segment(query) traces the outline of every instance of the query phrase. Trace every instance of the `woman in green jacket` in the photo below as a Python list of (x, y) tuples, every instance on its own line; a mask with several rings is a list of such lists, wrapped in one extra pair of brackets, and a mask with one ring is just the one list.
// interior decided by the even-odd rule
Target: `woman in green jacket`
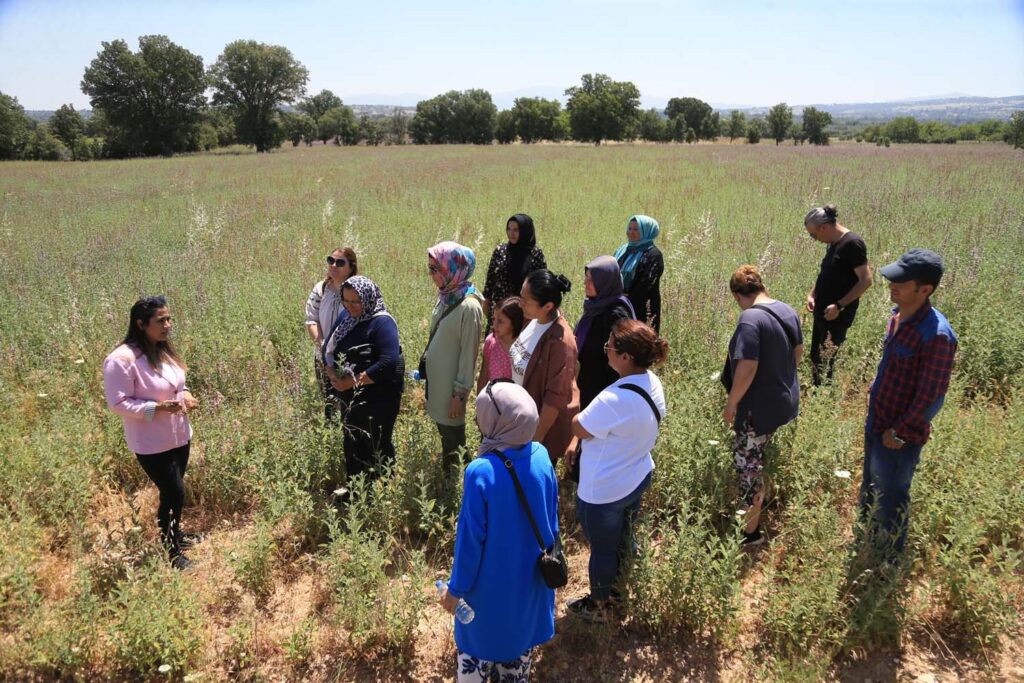
[(475, 268), (475, 256), (471, 248), (447, 240), (427, 249), (430, 276), (438, 289), (438, 298), (432, 313), (429, 339), (423, 358), (426, 380), (427, 412), (437, 425), (442, 444), (443, 459), (446, 469), (457, 463), (466, 443), (465, 419), (467, 399), (475, 381), (475, 373), (483, 316), (481, 295), (471, 281)]

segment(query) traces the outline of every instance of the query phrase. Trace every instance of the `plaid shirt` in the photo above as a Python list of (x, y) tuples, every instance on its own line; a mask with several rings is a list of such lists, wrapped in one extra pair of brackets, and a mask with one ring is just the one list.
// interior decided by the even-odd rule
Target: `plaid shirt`
[(927, 301), (911, 318), (897, 325), (898, 317), (895, 309), (887, 329), (882, 357), (870, 393), (867, 429), (878, 434), (892, 427), (898, 436), (911, 443), (924, 445), (930, 437), (930, 421), (941, 407), (948, 387), (958, 340), (947, 319)]

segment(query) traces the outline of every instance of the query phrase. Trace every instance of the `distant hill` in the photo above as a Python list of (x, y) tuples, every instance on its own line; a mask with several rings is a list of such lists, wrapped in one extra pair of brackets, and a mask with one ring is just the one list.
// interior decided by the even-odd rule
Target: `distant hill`
[[(828, 112), (836, 119), (854, 119), (865, 122), (884, 121), (903, 116), (912, 116), (919, 120), (936, 120), (956, 124), (978, 121), (988, 119), (1008, 120), (1014, 111), (1024, 110), (1024, 95), (996, 98), (964, 96), (928, 99), (919, 99), (877, 103), (822, 104), (793, 105), (794, 113), (798, 114), (808, 105)], [(766, 115), (769, 107), (739, 108), (749, 115)], [(719, 111), (726, 112), (733, 108), (717, 107)]]

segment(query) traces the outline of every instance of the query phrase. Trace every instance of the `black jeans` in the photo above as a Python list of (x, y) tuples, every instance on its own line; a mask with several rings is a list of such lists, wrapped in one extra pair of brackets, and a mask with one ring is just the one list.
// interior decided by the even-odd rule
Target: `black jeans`
[[(842, 345), (846, 338), (847, 332), (853, 321), (853, 317), (842, 316), (832, 321), (827, 321), (822, 317), (815, 315), (813, 321), (810, 355), (814, 386), (820, 386), (825, 379), (832, 380), (835, 359), (838, 352), (838, 347)], [(831, 348), (826, 348), (827, 343), (831, 344)]]
[(160, 453), (143, 455), (135, 454), (143, 469), (159, 491), (158, 523), (161, 534), (161, 539), (172, 558), (180, 554), (182, 508), (185, 500), (185, 490), (183, 478), (188, 464), (190, 449), (190, 442), (182, 446)]
[(343, 424), (346, 471), (349, 479), (365, 471), (367, 479), (379, 478), (382, 466), (393, 464), (395, 457), (395, 449), (393, 441), (393, 430), (399, 413), (401, 394), (392, 399), (360, 403), (357, 397), (355, 405), (350, 405)]

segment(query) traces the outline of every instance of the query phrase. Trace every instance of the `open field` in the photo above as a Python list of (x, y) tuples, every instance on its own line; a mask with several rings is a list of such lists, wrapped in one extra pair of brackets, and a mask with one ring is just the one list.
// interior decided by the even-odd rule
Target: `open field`
[[(435, 604), (432, 582), (449, 568), (458, 500), (444, 498), (436, 434), (411, 388), (396, 433), (398, 461), (392, 478), (357, 494), (343, 518), (326, 504), (325, 491), (343, 461), (338, 433), (323, 424), (301, 312), (331, 247), (355, 246), (362, 272), (378, 282), (398, 323), (410, 368), (424, 345), (433, 297), (424, 249), (449, 237), (477, 248), (479, 283), (509, 214), (531, 213), (551, 267), (577, 283), (564, 310), (573, 323), (582, 311), (583, 265), (620, 244), (629, 215), (647, 213), (661, 221), (668, 363), (659, 370), (670, 401), (642, 523), (645, 551), (635, 570), (630, 618), (620, 627), (590, 628), (565, 614), (565, 601), (586, 591), (586, 552), (568, 493), (561, 499), (573, 580), (557, 597), (557, 636), (536, 659), (537, 680), (913, 680), (917, 677), (1024, 680), (1024, 409), (1024, 318), (1019, 275), (1024, 258), (1024, 156), (1004, 145), (783, 147), (738, 145), (307, 148), (272, 153), (80, 164), (10, 163), (0, 165), (0, 621), (0, 679), (449, 680), (454, 659), (449, 622)], [(914, 245), (942, 253), (949, 270), (934, 300), (961, 337), (952, 388), (915, 478), (908, 571), (894, 582), (871, 572), (851, 546), (867, 383), (874, 374), (889, 303), (883, 281), (868, 291), (842, 355), (835, 387), (803, 397), (800, 420), (778, 433), (773, 471), (779, 501), (768, 513), (771, 543), (752, 555), (740, 551), (718, 371), (738, 312), (727, 290), (728, 274), (742, 262), (760, 264), (771, 294), (801, 309), (825, 247), (807, 238), (800, 221), (810, 204), (837, 202), (842, 223), (865, 237), (873, 264), (880, 266)], [(123, 334), (130, 305), (139, 295), (167, 294), (175, 320), (175, 338), (198, 398), (185, 527), (209, 535), (192, 554), (198, 568), (179, 576), (158, 560), (154, 489), (124, 445), (121, 421), (105, 408), (100, 367)]]

